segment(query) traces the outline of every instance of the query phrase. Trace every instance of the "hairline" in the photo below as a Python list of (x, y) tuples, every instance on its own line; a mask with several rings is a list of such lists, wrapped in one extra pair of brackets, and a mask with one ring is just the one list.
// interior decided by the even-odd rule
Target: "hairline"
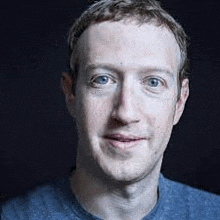
[[(123, 22), (129, 21), (129, 23), (132, 23), (134, 21), (137, 26), (141, 26), (145, 24), (151, 24), (158, 28), (160, 27), (164, 28), (172, 34), (178, 46), (180, 55), (180, 58), (178, 66), (177, 75), (177, 81), (178, 93), (178, 97), (179, 97), (181, 89), (181, 85), (179, 84), (182, 82), (179, 82), (180, 72), (184, 65), (184, 62), (186, 58), (184, 56), (183, 51), (180, 46), (173, 31), (169, 27), (166, 23), (162, 23), (158, 18), (150, 18), (149, 16), (149, 20), (145, 21), (141, 21), (140, 17), (139, 15), (135, 15), (128, 17), (124, 17), (120, 19), (114, 19), (116, 18), (108, 19), (100, 21), (93, 20), (82, 32), (77, 39), (74, 46), (72, 50), (72, 53), (70, 59), (70, 66), (72, 70), (74, 66), (73, 64), (77, 62), (80, 66), (82, 57), (81, 59), (79, 48), (79, 42), (81, 41), (83, 33), (87, 30), (93, 25), (98, 24), (96, 23), (111, 22), (116, 22), (125, 21)], [(77, 80), (78, 75), (74, 74), (75, 83)], [(73, 76), (73, 74), (69, 74), (72, 76)]]

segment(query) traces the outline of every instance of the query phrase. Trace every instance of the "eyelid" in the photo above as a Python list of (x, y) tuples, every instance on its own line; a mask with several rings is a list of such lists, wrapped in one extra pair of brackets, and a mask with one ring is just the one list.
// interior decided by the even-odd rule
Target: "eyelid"
[[(99, 74), (94, 74), (90, 79), (88, 83), (89, 85), (93, 87), (97, 88), (101, 87), (99, 88), (106, 86), (110, 84), (114, 84), (116, 82), (116, 78), (113, 76), (107, 73), (97, 73)], [(109, 82), (105, 84), (100, 84), (102, 83), (93, 82), (99, 77), (108, 77), (109, 80), (113, 82)]]
[[(162, 93), (167, 87), (167, 83), (166, 80), (163, 79), (163, 78), (156, 76), (148, 76), (147, 78), (146, 76), (142, 82), (142, 84), (144, 84), (145, 89), (149, 92), (153, 93), (158, 94)], [(159, 81), (159, 85), (155, 87), (148, 85), (147, 86), (147, 81), (150, 79), (155, 79)]]
[(162, 85), (166, 85), (165, 81), (160, 77), (156, 76), (147, 76), (149, 77), (145, 77), (143, 80), (143, 82), (144, 82), (150, 79), (155, 79), (159, 81)]
[(96, 74), (92, 76), (90, 80), (93, 81), (95, 78), (103, 76), (104, 77), (109, 77), (109, 78), (114, 80), (115, 82), (116, 80), (117, 79), (113, 76), (107, 73), (98, 73), (100, 74)]

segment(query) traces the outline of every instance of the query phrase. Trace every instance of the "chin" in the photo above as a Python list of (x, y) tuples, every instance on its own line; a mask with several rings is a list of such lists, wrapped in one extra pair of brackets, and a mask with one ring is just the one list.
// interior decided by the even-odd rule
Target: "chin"
[(142, 168), (143, 169), (133, 167), (133, 168), (130, 166), (125, 167), (126, 165), (123, 167), (122, 167), (115, 165), (116, 166), (106, 167), (101, 167), (101, 168), (105, 174), (107, 179), (108, 179), (115, 182), (128, 183), (133, 183), (139, 181), (148, 175), (149, 172), (148, 172)]
[(155, 160), (150, 163), (146, 163), (147, 159), (141, 163), (136, 163), (133, 161), (129, 161), (122, 163), (105, 163), (106, 166), (102, 166), (105, 164), (100, 164), (101, 168), (107, 177), (109, 179), (110, 179), (115, 182), (127, 183), (128, 184), (134, 183), (144, 179), (149, 179), (146, 177), (155, 177), (159, 175), (161, 165), (162, 157)]

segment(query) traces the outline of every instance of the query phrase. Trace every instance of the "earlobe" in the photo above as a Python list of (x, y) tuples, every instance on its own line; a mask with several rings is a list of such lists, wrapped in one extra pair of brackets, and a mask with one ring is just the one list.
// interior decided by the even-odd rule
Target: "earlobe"
[(177, 100), (175, 112), (174, 121), (174, 123), (172, 124), (176, 125), (181, 117), (184, 110), (185, 105), (188, 97), (189, 95), (189, 81), (188, 79), (184, 79), (182, 83), (181, 92), (179, 99)]

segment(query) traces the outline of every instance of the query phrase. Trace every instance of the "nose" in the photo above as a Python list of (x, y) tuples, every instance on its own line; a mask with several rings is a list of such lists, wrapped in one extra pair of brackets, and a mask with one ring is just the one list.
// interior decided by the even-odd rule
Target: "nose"
[(132, 84), (130, 85), (122, 85), (120, 90), (114, 98), (114, 106), (112, 114), (113, 119), (125, 125), (133, 123), (136, 123), (140, 121), (140, 118), (138, 112), (138, 100), (135, 94), (135, 90), (133, 85)]

